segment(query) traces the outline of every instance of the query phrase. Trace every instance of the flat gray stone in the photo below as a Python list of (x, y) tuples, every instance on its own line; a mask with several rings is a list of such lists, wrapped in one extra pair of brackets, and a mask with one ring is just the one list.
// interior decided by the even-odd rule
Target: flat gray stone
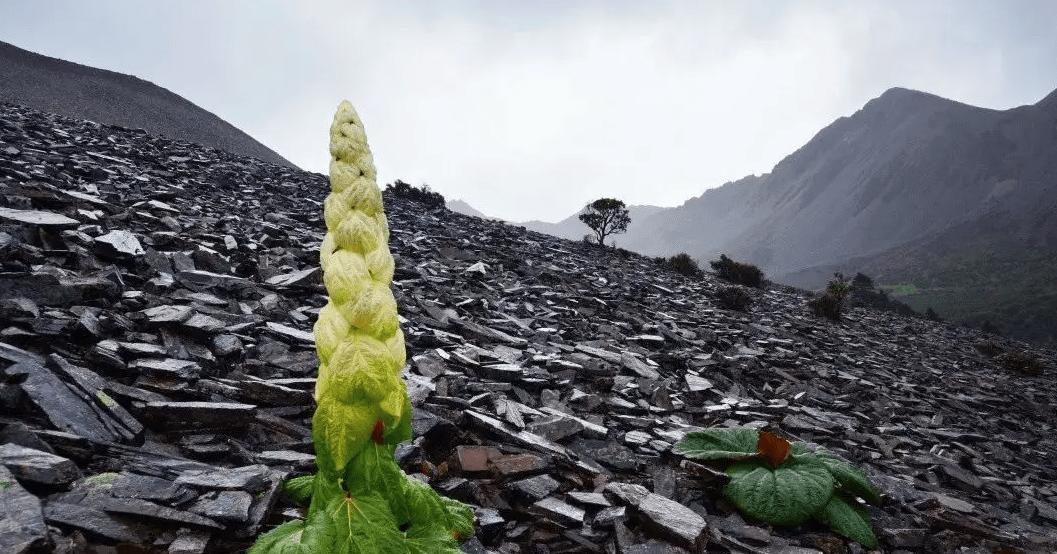
[(258, 454), (257, 460), (262, 463), (272, 465), (291, 465), (295, 467), (311, 467), (315, 462), (315, 456), (311, 454), (287, 450), (278, 450), (276, 451), (264, 451)]
[(310, 332), (300, 330), (290, 326), (274, 322), (266, 322), (266, 327), (269, 331), (283, 339), (289, 339), (296, 343), (311, 345), (315, 345), (314, 335)]
[(633, 507), (645, 526), (650, 528), (660, 536), (692, 550), (699, 547), (707, 525), (706, 521), (694, 511), (677, 502), (649, 491), (640, 485), (613, 482), (606, 485), (605, 490), (626, 504)]
[(265, 283), (270, 285), (284, 287), (309, 287), (315, 285), (321, 284), (320, 269), (318, 266), (286, 274), (276, 275), (267, 279)]
[(583, 524), (585, 514), (584, 510), (567, 503), (554, 497), (548, 497), (534, 503), (532, 507), (535, 512), (560, 524), (577, 527)]
[(253, 496), (249, 493), (239, 490), (226, 490), (200, 497), (198, 501), (188, 509), (193, 512), (209, 518), (227, 522), (242, 523), (248, 521), (250, 508), (253, 502)]
[(177, 484), (203, 489), (259, 491), (265, 486), (269, 472), (266, 465), (253, 465), (229, 469), (219, 468), (212, 470), (198, 471), (194, 470), (185, 472), (176, 479)]
[(142, 256), (145, 252), (137, 237), (132, 233), (126, 230), (113, 230), (103, 235), (95, 238), (95, 244), (102, 254), (132, 256)]
[(140, 543), (144, 540), (132, 526), (100, 509), (94, 507), (51, 501), (43, 509), (44, 517), (48, 522), (66, 527), (78, 529), (93, 537), (101, 537), (110, 541), (136, 543)]
[(189, 306), (165, 305), (161, 305), (143, 310), (140, 313), (147, 317), (150, 323), (154, 325), (176, 324), (181, 323), (190, 318), (193, 312), (193, 308)]
[(199, 377), (201, 368), (196, 362), (188, 360), (181, 360), (170, 358), (158, 359), (160, 358), (143, 358), (132, 361), (129, 365), (129, 367), (148, 374), (172, 378), (187, 380), (197, 379)]
[(145, 404), (143, 409), (146, 416), (168, 428), (179, 428), (187, 426), (214, 428), (244, 428), (254, 419), (257, 409), (256, 405), (227, 402), (209, 402), (199, 401), (185, 402), (153, 401)]
[(0, 445), (0, 464), (6, 467), (18, 480), (49, 486), (60, 486), (69, 484), (80, 477), (80, 471), (74, 462), (66, 458), (50, 453), (10, 443)]
[(44, 546), (47, 541), (47, 527), (43, 517), (41, 503), (38, 498), (24, 489), (6, 467), (0, 464), (0, 552), (14, 554), (25, 554)]
[(76, 227), (79, 223), (78, 221), (61, 214), (51, 212), (35, 210), (22, 210), (3, 207), (0, 207), (0, 219), (5, 219), (11, 221), (43, 227), (68, 228)]
[(620, 360), (623, 367), (633, 372), (640, 377), (648, 379), (657, 379), (661, 376), (658, 371), (630, 353), (625, 352), (621, 354)]
[(553, 493), (560, 487), (560, 483), (550, 476), (545, 474), (513, 482), (508, 485), (511, 489), (534, 501), (541, 499)]

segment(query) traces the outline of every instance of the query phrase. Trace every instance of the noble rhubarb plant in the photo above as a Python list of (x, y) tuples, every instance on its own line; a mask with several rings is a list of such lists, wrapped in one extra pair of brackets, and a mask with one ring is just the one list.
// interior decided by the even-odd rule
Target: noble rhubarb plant
[(723, 489), (724, 495), (746, 516), (778, 526), (793, 527), (812, 519), (827, 525), (836, 532), (869, 548), (874, 548), (878, 545), (866, 512), (856, 499), (879, 503), (879, 496), (863, 473), (829, 453), (822, 451), (811, 452), (801, 443), (792, 443), (773, 433), (748, 428), (716, 429), (689, 433), (676, 446), (674, 451), (689, 458), (710, 461), (731, 462), (726, 471), (731, 480)]
[(324, 203), (325, 234), (320, 257), (329, 302), (320, 312), (314, 331), (320, 365), (315, 394), (317, 406), (311, 425), (318, 473), (286, 482), (285, 491), (296, 500), (309, 504), (306, 519), (285, 523), (259, 538), (250, 554), (292, 554), (459, 553), (458, 541), (473, 534), (473, 515), (467, 505), (442, 497), (422, 481), (406, 476), (394, 460), (395, 445), (411, 438), (411, 406), (401, 374), (406, 359), (404, 339), (398, 324), (397, 306), (390, 287), (395, 265), (388, 247), (389, 231), (372, 159), (360, 117), (346, 100), (337, 109), (330, 131), (330, 193)]

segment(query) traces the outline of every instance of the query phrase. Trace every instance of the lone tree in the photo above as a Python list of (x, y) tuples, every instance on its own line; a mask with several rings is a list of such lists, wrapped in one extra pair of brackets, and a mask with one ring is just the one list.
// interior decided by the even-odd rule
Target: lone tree
[(583, 213), (578, 218), (594, 232), (599, 245), (605, 245), (605, 238), (613, 234), (618, 234), (626, 232), (630, 219), (629, 213), (623, 201), (611, 198), (600, 198), (587, 205)]

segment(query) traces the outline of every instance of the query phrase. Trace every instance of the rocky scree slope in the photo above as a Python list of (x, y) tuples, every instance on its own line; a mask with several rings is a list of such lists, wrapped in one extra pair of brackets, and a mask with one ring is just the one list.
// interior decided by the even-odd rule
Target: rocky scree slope
[[(661, 269), (648, 260), (441, 210), (431, 212), (397, 198), (386, 199), (397, 260), (396, 290), (411, 356), (406, 378), (416, 406), (413, 442), (398, 450), (403, 469), (444, 493), (477, 506), (477, 535), (465, 545), (466, 552), (522, 553), (861, 552), (824, 528), (772, 529), (744, 521), (717, 493), (726, 476), (672, 454), (671, 446), (690, 430), (706, 426), (775, 425), (786, 434), (830, 449), (863, 468), (886, 496), (884, 506), (870, 509), (884, 552), (1041, 552), (1057, 550), (1057, 492), (1054, 352), (1036, 350), (1049, 368), (1038, 378), (1010, 374), (974, 348), (981, 335), (971, 330), (855, 308), (841, 325), (808, 317), (801, 291), (775, 287), (757, 291), (752, 313), (721, 310), (711, 299), (720, 284), (710, 274), (693, 280)], [(311, 326), (325, 299), (318, 268), (324, 177), (191, 144), (4, 104), (0, 112), (0, 552), (122, 551), (188, 553), (241, 551), (263, 529), (302, 514), (276, 488), (282, 478), (313, 471), (309, 428), (316, 363)], [(1027, 348), (1000, 340), (998, 349)]]

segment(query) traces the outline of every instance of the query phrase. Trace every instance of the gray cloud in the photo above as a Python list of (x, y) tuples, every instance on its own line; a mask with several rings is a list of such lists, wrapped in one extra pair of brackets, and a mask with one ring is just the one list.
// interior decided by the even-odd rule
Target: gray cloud
[(1050, 2), (697, 2), (376, 2), (320, 1), (50, 2), (7, 0), (0, 24), (0, 39), (45, 54), (136, 75), (165, 86), (234, 123), (300, 166), (322, 172), (326, 165), (326, 131), (333, 108), (341, 98), (350, 98), (364, 117), (382, 180), (426, 181), (449, 197), (462, 197), (486, 213), (511, 219), (557, 219), (599, 195), (617, 196), (631, 203), (675, 204), (731, 179), (766, 171), (836, 117), (850, 113), (892, 85), (920, 89), (976, 105), (1005, 108), (1036, 101), (1057, 86), (1056, 3)]

